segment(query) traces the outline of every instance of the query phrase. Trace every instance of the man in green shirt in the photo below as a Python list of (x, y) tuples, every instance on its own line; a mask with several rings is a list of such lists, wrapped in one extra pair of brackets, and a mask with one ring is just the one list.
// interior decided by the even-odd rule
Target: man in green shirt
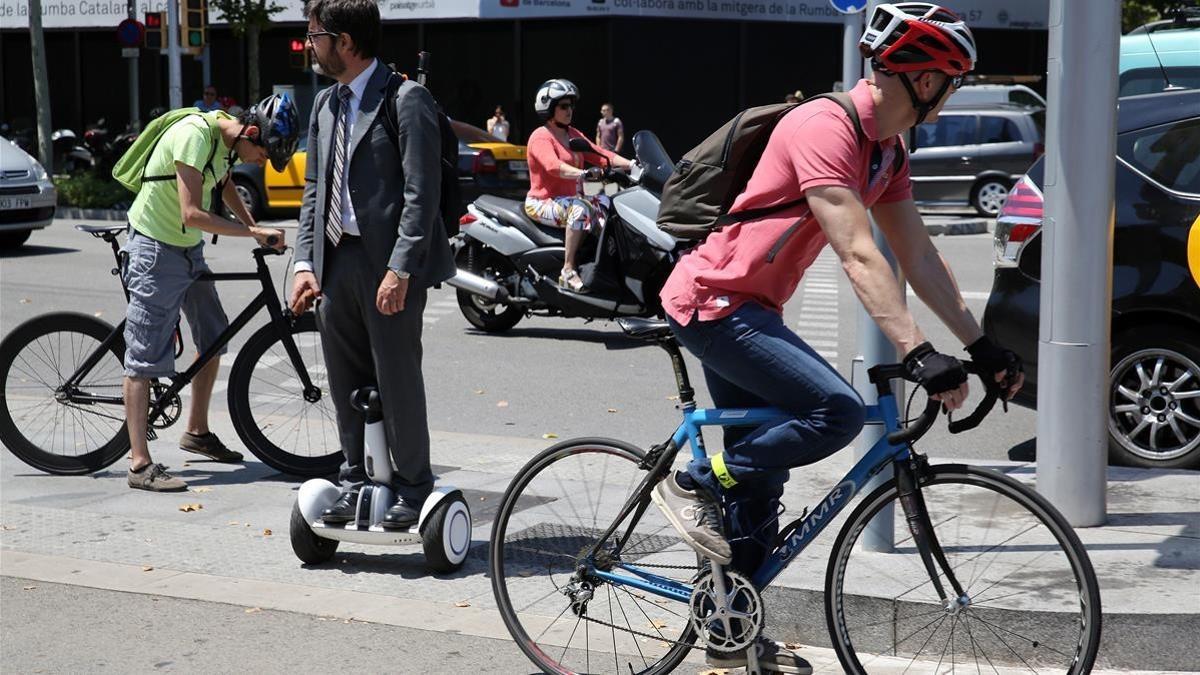
[[(211, 347), (229, 324), (212, 281), (199, 280), (209, 270), (203, 256), (202, 234), (253, 237), (261, 245), (285, 246), (283, 231), (258, 227), (238, 196), (228, 173), (235, 160), (262, 165), (269, 159), (277, 170), (283, 171), (295, 150), (299, 125), (294, 103), (286, 96), (271, 96), (236, 118), (221, 111), (198, 113), (178, 120), (162, 134), (146, 164), (142, 186), (129, 212), (130, 228), (123, 273), (129, 293), (125, 334), (126, 345), (124, 391), (125, 410), (132, 451), (128, 482), (131, 487), (155, 491), (186, 490), (185, 482), (168, 474), (163, 465), (152, 462), (147, 445), (147, 420), (150, 380), (174, 375), (173, 333), (181, 310), (187, 318), (198, 354)], [(208, 428), (208, 408), (220, 361), (214, 357), (194, 377), (187, 429), (180, 441), (180, 448), (223, 462), (241, 462), (242, 454), (227, 449)], [(222, 200), (234, 213), (237, 222), (215, 214), (211, 195), (218, 186)]]

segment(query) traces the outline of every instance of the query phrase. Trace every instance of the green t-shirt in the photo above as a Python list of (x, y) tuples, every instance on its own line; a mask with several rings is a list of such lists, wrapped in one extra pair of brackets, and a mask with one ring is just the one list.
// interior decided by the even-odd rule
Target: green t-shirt
[[(148, 162), (144, 176), (175, 175), (177, 161), (203, 172), (202, 208), (210, 210), (211, 193), (218, 179), (224, 176), (228, 169), (228, 151), (221, 139), (217, 119), (235, 119), (223, 111), (203, 113), (206, 121), (199, 115), (190, 115), (175, 123), (163, 133)], [(130, 225), (140, 233), (166, 244), (184, 247), (194, 246), (202, 241), (203, 231), (193, 228), (183, 228), (177, 180), (145, 181), (128, 212)], [(204, 170), (211, 154), (212, 158), (211, 171)], [(214, 143), (218, 144), (213, 154)]]

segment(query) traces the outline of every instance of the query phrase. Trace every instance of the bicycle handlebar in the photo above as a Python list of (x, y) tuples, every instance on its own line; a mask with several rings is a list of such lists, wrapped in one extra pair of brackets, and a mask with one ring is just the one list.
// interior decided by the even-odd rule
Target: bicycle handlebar
[[(970, 361), (964, 361), (963, 366), (966, 371), (980, 379), (985, 389), (985, 397), (970, 415), (963, 419), (950, 421), (948, 426), (950, 433), (957, 434), (977, 427), (990, 412), (1002, 394), (1001, 388), (993, 379), (994, 373), (980, 372), (980, 367)], [(901, 445), (913, 442), (923, 436), (932, 427), (942, 406), (939, 401), (929, 398), (921, 415), (911, 424), (903, 429), (888, 435), (888, 441), (894, 445)], [(893, 366), (881, 367), (881, 374), (888, 379), (899, 377), (915, 383), (912, 378), (907, 377), (901, 365), (897, 364)]]

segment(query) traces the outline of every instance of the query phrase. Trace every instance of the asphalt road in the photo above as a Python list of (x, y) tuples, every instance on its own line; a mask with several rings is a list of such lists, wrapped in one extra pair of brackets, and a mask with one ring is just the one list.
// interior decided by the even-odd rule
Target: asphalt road
[[(424, 357), (430, 429), (538, 439), (552, 433), (561, 438), (586, 435), (619, 437), (645, 446), (665, 439), (679, 422), (672, 399), (676, 392), (668, 359), (663, 352), (626, 338), (614, 323), (555, 318), (528, 318), (503, 336), (474, 331), (460, 315), (452, 288), (431, 291), (425, 320)], [(124, 304), (108, 245), (72, 228), (77, 221), (61, 221), (35, 234), (27, 246), (0, 256), (0, 336), (37, 314), (59, 310), (82, 312), (115, 324), (124, 317)], [(785, 307), (785, 320), (849, 377), (856, 343), (857, 301), (831, 253), (826, 253), (809, 273), (802, 291)], [(1026, 459), (1037, 426), (1033, 412), (1014, 407), (1008, 415), (993, 414), (979, 430), (952, 438), (943, 425), (929, 434), (921, 449), (936, 457), (1006, 459), (1015, 447), (1015, 456)], [(981, 317), (991, 283), (991, 236), (983, 234), (941, 237), (934, 240), (951, 265), (972, 311)], [(222, 238), (217, 245), (207, 247), (206, 256), (215, 271), (247, 271), (253, 268), (248, 239)], [(915, 297), (909, 297), (918, 322), (938, 348), (960, 354), (960, 345)], [(224, 282), (218, 287), (227, 313), (234, 316), (259, 290), (254, 282)], [(283, 290), (290, 257), (271, 258), (276, 288)], [(231, 353), (266, 319), (263, 313), (232, 342)], [(223, 387), (219, 382), (214, 415), (224, 415)], [(698, 363), (689, 356), (689, 367), (696, 385), (703, 380)], [(178, 365), (182, 371), (192, 353), (190, 349)], [(719, 447), (719, 434), (711, 434), (710, 444)], [(701, 386), (701, 404), (709, 402)]]

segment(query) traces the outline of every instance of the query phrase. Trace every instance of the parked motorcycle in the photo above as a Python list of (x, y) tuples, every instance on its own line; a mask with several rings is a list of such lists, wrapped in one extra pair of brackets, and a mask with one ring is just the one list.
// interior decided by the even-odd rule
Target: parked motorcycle
[[(591, 261), (580, 266), (580, 273), (587, 286), (586, 292), (575, 292), (556, 283), (565, 257), (562, 229), (538, 224), (525, 214), (523, 202), (484, 195), (472, 202), (461, 220), (461, 232), (452, 241), (459, 272), (448, 283), (456, 288), (460, 310), (471, 325), (486, 332), (503, 332), (513, 327), (526, 315), (611, 319), (626, 316), (648, 317), (662, 314), (658, 294), (685, 245), (658, 228), (656, 222), (662, 187), (672, 171), (672, 164), (656, 135), (642, 130), (632, 138), (638, 162), (628, 175), (605, 167), (602, 183), (618, 185), (619, 191), (610, 198), (603, 194), (588, 197), (597, 208), (601, 222), (580, 248), (578, 259)], [(572, 150), (589, 151), (585, 141), (572, 140)]]
[(53, 131), (51, 137), (54, 160), (54, 170), (56, 174), (65, 174), (72, 175), (90, 169), (94, 166), (94, 157), (91, 151), (83, 144), (79, 140), (74, 131), (65, 128)]
[(84, 134), (84, 144), (92, 154), (94, 166), (98, 175), (109, 176), (115, 164), (134, 142), (138, 136), (129, 127), (122, 133), (110, 139), (105, 118), (100, 118)]

